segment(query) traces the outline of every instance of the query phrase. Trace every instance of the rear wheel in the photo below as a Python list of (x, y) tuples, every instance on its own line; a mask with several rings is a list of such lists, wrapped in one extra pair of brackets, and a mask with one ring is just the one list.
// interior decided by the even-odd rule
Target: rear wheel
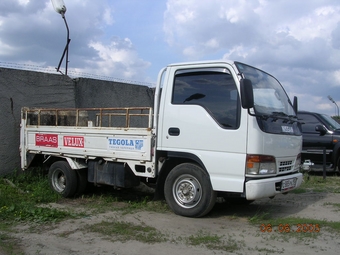
[(203, 169), (196, 165), (189, 163), (184, 163), (175, 167), (169, 174), (166, 179), (164, 188), (165, 198), (169, 206), (176, 214), (189, 217), (201, 217), (210, 212), (216, 201), (216, 192), (213, 191), (208, 174)]
[(78, 177), (76, 171), (71, 169), (69, 165), (66, 161), (58, 161), (54, 163), (53, 163), (49, 169), (49, 171), (48, 175), (51, 188), (56, 192), (60, 194), (64, 197), (70, 197), (74, 196), (77, 190), (78, 182)]

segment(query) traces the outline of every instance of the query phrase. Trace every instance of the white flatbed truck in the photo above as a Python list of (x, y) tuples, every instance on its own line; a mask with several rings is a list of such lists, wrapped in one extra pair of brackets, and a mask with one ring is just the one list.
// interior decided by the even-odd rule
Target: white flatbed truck
[(169, 65), (160, 71), (155, 89), (154, 107), (60, 109), (22, 108), (20, 143), (21, 165), (22, 169), (41, 163), (48, 167), (50, 187), (65, 197), (73, 197), (82, 193), (89, 182), (99, 185), (109, 185), (121, 188), (128, 188), (139, 185), (141, 181), (155, 187), (155, 196), (164, 197), (171, 209), (177, 214), (190, 217), (200, 217), (205, 215), (213, 208), (217, 196), (248, 201), (284, 194), (300, 186), (303, 177), (300, 172), (302, 140), (300, 124), (296, 117), (296, 109), (279, 82), (272, 75), (253, 67), (239, 62), (227, 61), (204, 61)]

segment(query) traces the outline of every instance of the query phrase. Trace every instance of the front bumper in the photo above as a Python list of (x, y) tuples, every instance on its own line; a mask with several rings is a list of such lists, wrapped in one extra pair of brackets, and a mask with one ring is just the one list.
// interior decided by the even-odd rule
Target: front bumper
[[(287, 192), (293, 190), (297, 188), (301, 185), (302, 181), (303, 178), (302, 173), (294, 173), (296, 174), (287, 175), (278, 177), (262, 179), (250, 180), (249, 181), (245, 183), (246, 199), (249, 200), (254, 200), (262, 198), (272, 197), (278, 194), (286, 193)], [(296, 178), (296, 185), (288, 190), (283, 190), (279, 188), (281, 183), (286, 180), (290, 179), (294, 179), (292, 178)]]

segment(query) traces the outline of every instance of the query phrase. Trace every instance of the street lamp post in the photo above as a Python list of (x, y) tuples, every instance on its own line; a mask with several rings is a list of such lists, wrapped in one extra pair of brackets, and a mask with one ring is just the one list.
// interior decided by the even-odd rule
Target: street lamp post
[(67, 22), (65, 16), (66, 11), (66, 7), (63, 1), (64, 0), (51, 0), (54, 8), (57, 13), (61, 14), (62, 17), (65, 23), (65, 24), (67, 31), (67, 41), (61, 58), (59, 62), (59, 64), (57, 68), (56, 68), (58, 73), (59, 71), (61, 74), (60, 67), (62, 62), (65, 55), (66, 54), (65, 74), (66, 75), (67, 75), (68, 65), (68, 54), (69, 44), (71, 40), (69, 37), (69, 30)]
[(339, 106), (337, 104), (329, 94), (328, 98), (331, 102), (335, 104), (337, 108), (337, 115), (339, 119)]

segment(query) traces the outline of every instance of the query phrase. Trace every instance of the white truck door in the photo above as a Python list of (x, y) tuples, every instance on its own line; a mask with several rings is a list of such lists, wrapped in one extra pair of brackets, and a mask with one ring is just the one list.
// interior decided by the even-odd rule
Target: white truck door
[(247, 123), (247, 115), (245, 110), (241, 108), (237, 77), (230, 65), (225, 64), (217, 68), (204, 66), (199, 68), (195, 66), (172, 67), (168, 69), (167, 81), (162, 96), (162, 101), (160, 105), (160, 110), (158, 144), (158, 149), (169, 151), (189, 153), (199, 157), (209, 173), (214, 190), (223, 191), (242, 192), (244, 187)]

